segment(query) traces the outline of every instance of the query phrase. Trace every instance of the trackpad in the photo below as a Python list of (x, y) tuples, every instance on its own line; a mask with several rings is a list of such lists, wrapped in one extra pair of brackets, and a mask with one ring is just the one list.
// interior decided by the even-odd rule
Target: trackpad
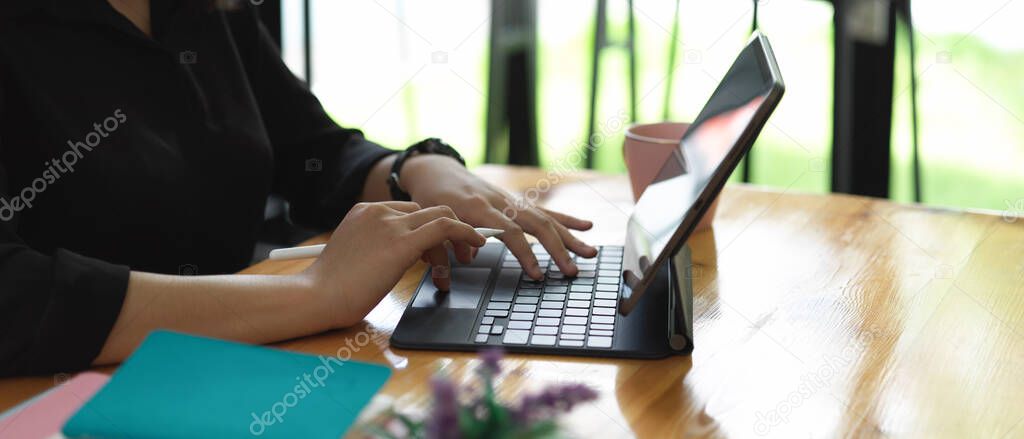
[(412, 304), (412, 308), (423, 308), (432, 307), (462, 309), (477, 309), (481, 298), (485, 290), (492, 268), (453, 267), (451, 271), (452, 275), (450, 292), (441, 292), (435, 287), (428, 276), (423, 282)]

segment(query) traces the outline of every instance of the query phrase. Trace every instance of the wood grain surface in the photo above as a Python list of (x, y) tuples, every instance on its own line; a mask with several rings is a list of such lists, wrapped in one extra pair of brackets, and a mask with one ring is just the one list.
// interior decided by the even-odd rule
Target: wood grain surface
[[(692, 356), (653, 361), (510, 355), (499, 383), (501, 397), (512, 398), (557, 382), (583, 382), (599, 390), (601, 399), (578, 409), (563, 422), (575, 436), (668, 438), (698, 436), (769, 437), (1024, 437), (1024, 218), (929, 208), (853, 196), (797, 194), (731, 184), (725, 191), (712, 229), (692, 237), (695, 302), (695, 349)], [(359, 326), (278, 344), (280, 348), (327, 355), (352, 353), (353, 358), (390, 365), (396, 371), (381, 393), (402, 408), (421, 411), (428, 402), (427, 378), (443, 372), (470, 382), (478, 362), (471, 354), (390, 349), (386, 340), (399, 319), (424, 267), (411, 269), (388, 297)], [(619, 244), (632, 203), (627, 178), (586, 172), (563, 175), (527, 168), (485, 166), (476, 171), (487, 179), (553, 208), (595, 220), (596, 228), (581, 235), (595, 244)], [(65, 376), (0, 379), (0, 409), (5, 409), (65, 380)], [(245, 270), (250, 273), (289, 273), (302, 269), (309, 261), (263, 262)]]

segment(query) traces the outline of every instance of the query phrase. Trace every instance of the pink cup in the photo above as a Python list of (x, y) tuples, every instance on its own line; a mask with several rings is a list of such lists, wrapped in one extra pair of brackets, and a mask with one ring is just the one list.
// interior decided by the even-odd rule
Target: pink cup
[[(625, 132), (624, 157), (634, 197), (634, 201), (638, 200), (646, 188), (654, 181), (665, 162), (679, 145), (680, 140), (689, 127), (690, 123), (672, 122), (633, 125)], [(709, 209), (696, 228), (697, 232), (709, 228), (718, 205), (717, 196)]]

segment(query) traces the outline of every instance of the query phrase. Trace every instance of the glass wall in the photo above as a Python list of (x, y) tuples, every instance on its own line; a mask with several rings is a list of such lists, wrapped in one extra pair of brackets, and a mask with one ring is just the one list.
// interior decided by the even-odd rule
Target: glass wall
[[(1024, 34), (1021, 30), (1021, 19), (1024, 15), (1024, 3), (1001, 0), (979, 0), (968, 3), (933, 2), (919, 1), (914, 3), (916, 58), (914, 62), (918, 80), (919, 145), (922, 158), (922, 186), (924, 203), (1024, 212), (1024, 55)], [(896, 200), (912, 200), (910, 82), (909, 51), (906, 29), (901, 27), (898, 38), (896, 79), (894, 88), (893, 163), (892, 195)]]
[[(361, 127), (370, 138), (397, 149), (429, 136), (442, 137), (457, 147), (473, 166), (483, 161), (490, 3), (486, 0), (435, 0), (427, 3), (396, 0), (313, 1), (313, 88), (333, 116), (343, 125)], [(920, 130), (925, 203), (1005, 210), (1024, 197), (1024, 90), (1018, 78), (1024, 77), (1024, 44), (1013, 18), (1024, 16), (1024, 4), (987, 0), (965, 4), (915, 1)], [(833, 76), (831, 3), (814, 0), (765, 0), (759, 6), (760, 28), (770, 37), (787, 84), (787, 94), (754, 146), (752, 183), (793, 191), (825, 192), (829, 190)], [(675, 2), (665, 0), (635, 0), (638, 122), (662, 121), (667, 75), (674, 79), (668, 110), (669, 120), (692, 120), (748, 36), (753, 16), (751, 0), (682, 1), (676, 67), (669, 69), (668, 56)], [(538, 136), (543, 166), (583, 164), (570, 162), (586, 136), (595, 0), (540, 0), (538, 7)], [(621, 46), (606, 48), (600, 66), (597, 131), (602, 137), (595, 157), (598, 170), (622, 172), (622, 120), (628, 117), (628, 56)], [(893, 133), (893, 197), (899, 200), (911, 199), (910, 164), (909, 72), (905, 28), (898, 36)], [(628, 12), (624, 1), (609, 1), (609, 39), (625, 42)], [(301, 65), (289, 50), (297, 0), (285, 0), (285, 57), (301, 72)]]

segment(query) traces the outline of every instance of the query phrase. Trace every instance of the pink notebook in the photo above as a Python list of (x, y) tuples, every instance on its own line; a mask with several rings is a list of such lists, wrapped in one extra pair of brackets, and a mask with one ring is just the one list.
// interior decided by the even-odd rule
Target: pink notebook
[(28, 405), (13, 413), (5, 414), (0, 419), (0, 437), (5, 437), (31, 439), (40, 439), (52, 437), (59, 434), (63, 426), (72, 415), (102, 387), (109, 381), (109, 375), (93, 372), (83, 372), (72, 379), (46, 393)]

